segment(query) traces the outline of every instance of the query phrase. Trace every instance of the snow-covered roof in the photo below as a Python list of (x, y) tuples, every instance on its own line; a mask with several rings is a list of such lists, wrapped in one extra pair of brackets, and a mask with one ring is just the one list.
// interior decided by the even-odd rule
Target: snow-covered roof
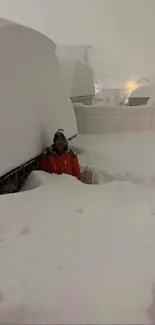
[(151, 84), (152, 83), (155, 87), (155, 74), (151, 74), (153, 75), (149, 75), (147, 78)]

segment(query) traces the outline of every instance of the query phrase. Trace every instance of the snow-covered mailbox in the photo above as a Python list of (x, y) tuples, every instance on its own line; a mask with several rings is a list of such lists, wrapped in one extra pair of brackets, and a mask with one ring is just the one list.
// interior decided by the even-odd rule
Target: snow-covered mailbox
[(60, 67), (56, 55), (56, 45), (47, 37), (38, 32), (23, 26), (11, 23), (1, 19), (0, 22), (0, 149), (1, 153), (0, 168), (0, 192), (17, 191), (28, 173), (34, 168), (38, 168), (39, 156), (44, 148), (52, 143), (53, 135), (58, 128), (63, 128), (68, 138), (74, 137), (77, 133), (77, 127), (75, 115), (71, 101), (67, 95), (66, 90), (62, 82)]

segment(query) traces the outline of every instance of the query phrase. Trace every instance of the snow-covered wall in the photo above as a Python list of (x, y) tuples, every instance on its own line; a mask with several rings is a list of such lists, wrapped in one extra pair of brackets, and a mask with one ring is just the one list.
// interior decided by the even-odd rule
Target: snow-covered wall
[(58, 58), (61, 68), (61, 70), (63, 75), (65, 86), (67, 90), (69, 96), (72, 97), (86, 96), (90, 95), (94, 96), (95, 94), (94, 82), (93, 77), (93, 73), (92, 69), (88, 66), (80, 62), (80, 61), (62, 58)]
[(117, 106), (98, 104), (100, 105), (94, 105), (90, 106), (81, 104), (74, 104), (74, 107), (77, 119), (79, 134), (97, 134), (108, 133), (123, 132), (127, 132), (143, 130), (155, 130), (155, 107), (139, 106), (134, 107), (126, 106)]
[(61, 70), (56, 55), (56, 45), (49, 39), (45, 36), (33, 30), (17, 25), (7, 25), (4, 27), (0, 28), (0, 88), (0, 149), (1, 153), (0, 170), (0, 175), (32, 158), (41, 152), (44, 146), (51, 144), (54, 132), (59, 128), (64, 128), (67, 137), (71, 137), (77, 133), (77, 126), (74, 111), (70, 100), (67, 95), (61, 76)]
[(75, 70), (74, 81), (72, 89), (72, 96), (75, 97), (89, 95), (95, 96), (95, 90), (93, 76), (93, 72), (91, 68), (90, 67), (83, 64), (78, 61), (76, 61)]

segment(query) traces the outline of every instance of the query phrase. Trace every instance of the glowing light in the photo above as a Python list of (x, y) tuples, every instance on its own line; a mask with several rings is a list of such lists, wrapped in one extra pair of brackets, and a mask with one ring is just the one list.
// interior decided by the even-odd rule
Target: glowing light
[(100, 86), (97, 84), (95, 84), (95, 92), (97, 95), (100, 91)]
[(128, 83), (128, 88), (129, 94), (134, 90), (136, 89), (136, 84), (137, 83), (132, 82)]

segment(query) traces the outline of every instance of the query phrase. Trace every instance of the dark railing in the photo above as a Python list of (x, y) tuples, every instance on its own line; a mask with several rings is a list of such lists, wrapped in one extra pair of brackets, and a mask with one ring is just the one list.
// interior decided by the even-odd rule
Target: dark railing
[(133, 106), (146, 105), (150, 97), (129, 97), (128, 101), (128, 105), (131, 106)]
[[(40, 168), (40, 162), (42, 157), (42, 153), (34, 158), (12, 170), (0, 177), (0, 194), (2, 194), (15, 193), (19, 191), (23, 185), (26, 179), (33, 170), (39, 170)], [(74, 138), (75, 138), (77, 134), (76, 134), (68, 139), (68, 141), (70, 141)]]
[(16, 168), (11, 170), (11, 171), (0, 177), (0, 194), (14, 193), (19, 191), (26, 179), (33, 170), (39, 170), (40, 166), (40, 162), (42, 155), (40, 155), (36, 157)]
[(92, 101), (94, 97), (94, 95), (84, 95), (86, 96), (71, 97), (71, 101), (74, 103), (82, 103), (86, 105), (92, 105)]

